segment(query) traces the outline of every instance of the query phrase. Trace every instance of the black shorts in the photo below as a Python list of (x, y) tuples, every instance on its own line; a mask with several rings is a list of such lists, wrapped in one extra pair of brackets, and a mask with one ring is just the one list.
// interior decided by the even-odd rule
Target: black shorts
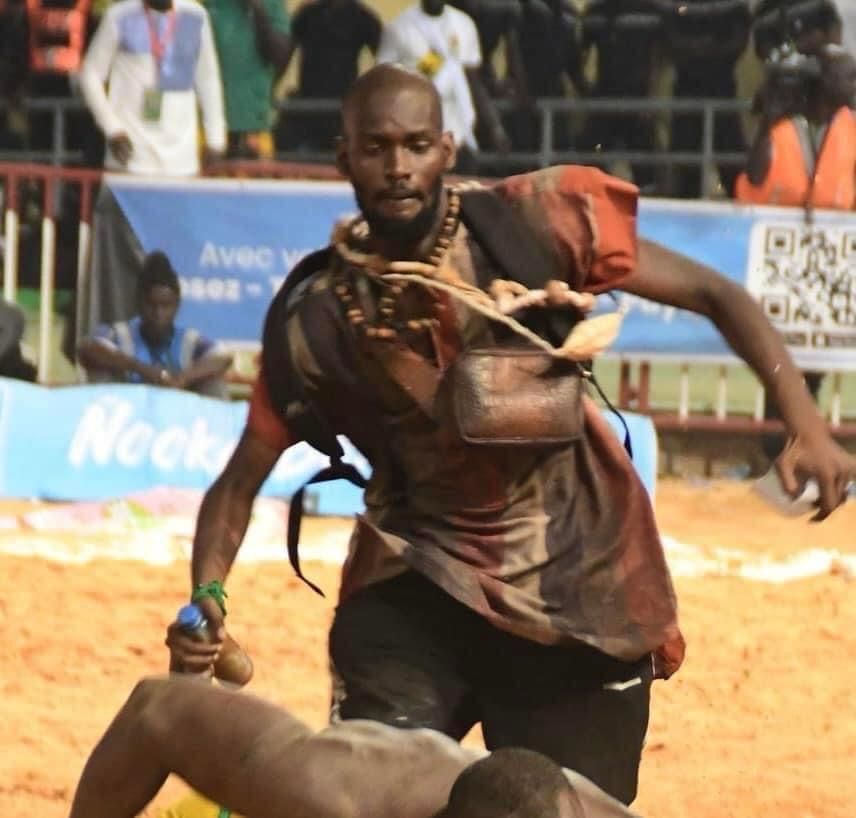
[(366, 718), (404, 728), (429, 727), (459, 740), (480, 721), (487, 749), (516, 746), (542, 752), (564, 766), (579, 771), (622, 802), (630, 803), (636, 795), (639, 762), (648, 720), (652, 667), (650, 654), (634, 662), (622, 662), (588, 646), (544, 646), (500, 631), (415, 571), (362, 589), (338, 607), (330, 634), (330, 651), (335, 673), (334, 716), (344, 719)]

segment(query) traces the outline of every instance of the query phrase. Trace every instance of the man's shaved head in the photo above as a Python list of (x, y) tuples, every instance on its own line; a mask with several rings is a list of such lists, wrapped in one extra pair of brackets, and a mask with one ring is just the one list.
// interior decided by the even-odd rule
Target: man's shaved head
[(407, 255), (428, 239), (439, 223), (445, 203), (443, 192), (443, 175), (455, 165), (455, 146), (451, 134), (443, 132), (441, 101), (433, 84), (421, 75), (396, 65), (379, 64), (359, 77), (345, 96), (342, 111), (343, 136), (337, 150), (337, 165), (351, 183), (358, 203), (375, 239), (398, 245), (390, 251)]
[(438, 92), (431, 81), (418, 72), (394, 64), (385, 63), (374, 66), (364, 73), (352, 84), (343, 101), (342, 112), (342, 134), (347, 138), (353, 134), (355, 128), (359, 129), (359, 114), (370, 109), (378, 109), (389, 110), (391, 101), (400, 94), (412, 94), (424, 96), (432, 115), (432, 124), (441, 132), (443, 127), (441, 102)]
[(520, 748), (505, 748), (496, 751), (465, 769), (454, 782), (447, 806), (434, 818), (583, 818), (584, 812), (578, 796), (559, 765), (539, 753)]

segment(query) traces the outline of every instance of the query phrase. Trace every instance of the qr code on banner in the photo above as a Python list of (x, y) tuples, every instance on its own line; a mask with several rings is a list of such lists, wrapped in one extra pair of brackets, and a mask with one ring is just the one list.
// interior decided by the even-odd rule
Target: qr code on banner
[(760, 221), (753, 228), (750, 242), (747, 277), (747, 288), (759, 302), (767, 317), (784, 336), (787, 344), (795, 351), (806, 353), (822, 351), (825, 358), (836, 353), (856, 352), (856, 226), (828, 225), (780, 224)]

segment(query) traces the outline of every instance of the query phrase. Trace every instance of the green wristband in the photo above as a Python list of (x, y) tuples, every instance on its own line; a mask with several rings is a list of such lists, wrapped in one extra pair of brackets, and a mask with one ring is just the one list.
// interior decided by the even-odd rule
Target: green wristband
[(216, 601), (224, 617), (226, 614), (225, 599), (228, 595), (225, 590), (220, 580), (214, 580), (207, 583), (201, 583), (196, 585), (192, 593), (191, 602), (197, 602), (202, 599), (210, 597)]

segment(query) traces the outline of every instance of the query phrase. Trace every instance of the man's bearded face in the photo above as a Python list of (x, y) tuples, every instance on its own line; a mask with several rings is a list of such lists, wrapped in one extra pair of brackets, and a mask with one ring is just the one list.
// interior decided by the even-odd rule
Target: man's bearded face
[(403, 244), (415, 243), (427, 236), (438, 220), (444, 173), (454, 161), (454, 146), (448, 133), (443, 134), (434, 96), (419, 88), (381, 88), (348, 114), (346, 133), (340, 152), (340, 166), (351, 181), (359, 206), (375, 237)]

